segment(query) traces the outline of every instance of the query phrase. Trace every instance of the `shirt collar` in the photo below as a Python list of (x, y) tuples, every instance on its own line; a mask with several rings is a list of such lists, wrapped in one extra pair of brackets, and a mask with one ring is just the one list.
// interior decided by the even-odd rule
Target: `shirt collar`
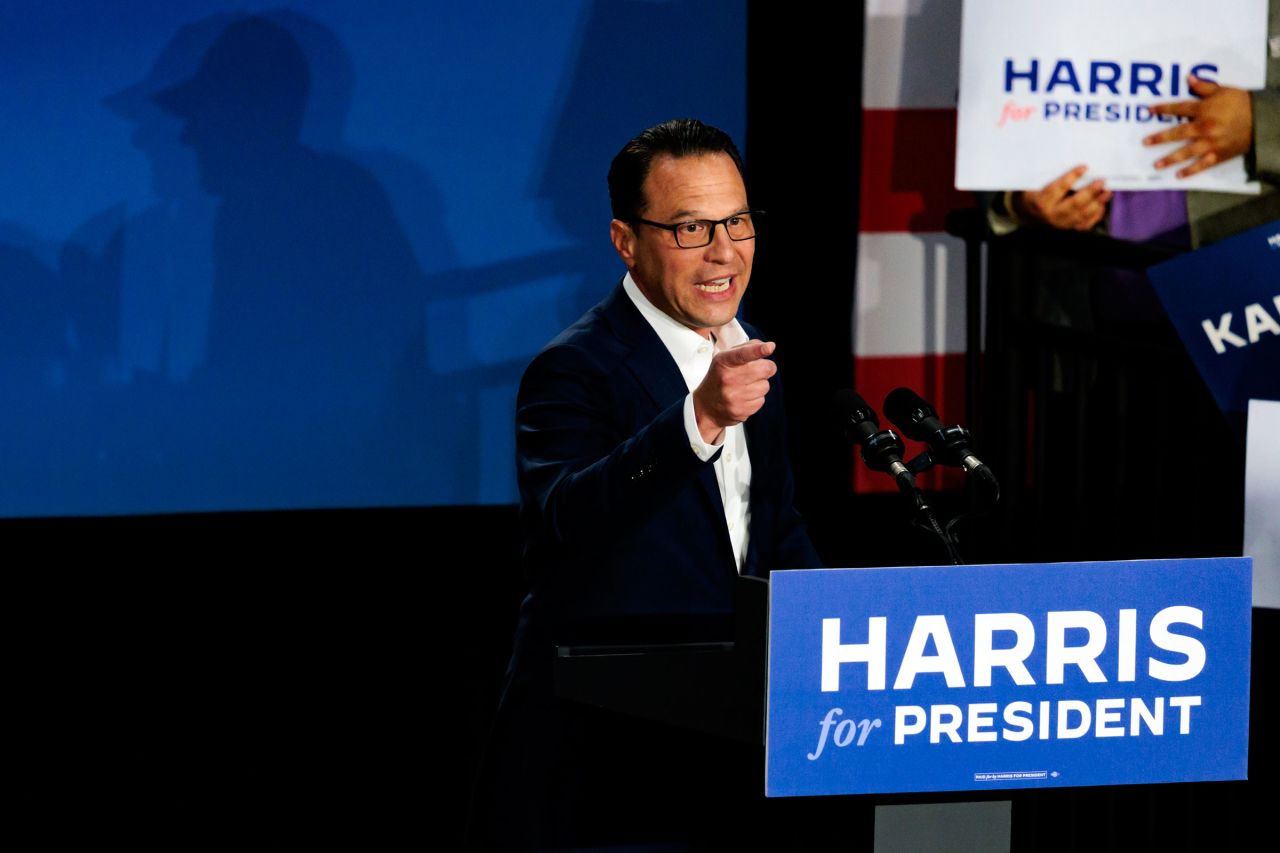
[[(701, 348), (707, 341), (697, 332), (682, 324), (653, 305), (638, 287), (629, 271), (623, 279), (623, 287), (628, 296), (644, 318), (653, 329), (678, 365), (683, 365), (695, 358)], [(711, 331), (716, 340), (715, 349), (719, 351), (740, 345), (749, 339), (738, 320), (734, 317), (729, 323)]]

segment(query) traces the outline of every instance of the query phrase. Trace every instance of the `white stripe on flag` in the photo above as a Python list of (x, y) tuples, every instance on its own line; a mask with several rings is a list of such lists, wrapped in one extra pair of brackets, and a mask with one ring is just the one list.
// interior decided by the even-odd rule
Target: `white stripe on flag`
[(853, 329), (855, 356), (875, 356), (963, 353), (965, 349), (964, 242), (943, 233), (865, 233), (859, 235), (856, 296), (856, 317)]
[(953, 108), (956, 104), (959, 73), (961, 5), (959, 0), (928, 2), (921, 0), (868, 0), (864, 45), (863, 106), (867, 109), (918, 108)]

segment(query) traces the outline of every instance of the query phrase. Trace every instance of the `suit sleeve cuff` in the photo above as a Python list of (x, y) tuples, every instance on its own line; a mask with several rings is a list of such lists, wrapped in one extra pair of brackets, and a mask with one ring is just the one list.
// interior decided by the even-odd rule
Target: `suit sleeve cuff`
[(686, 396), (683, 411), (685, 429), (691, 448), (700, 460), (704, 462), (711, 462), (717, 457), (723, 446), (723, 433), (720, 444), (707, 444), (702, 438), (696, 422), (692, 392)]

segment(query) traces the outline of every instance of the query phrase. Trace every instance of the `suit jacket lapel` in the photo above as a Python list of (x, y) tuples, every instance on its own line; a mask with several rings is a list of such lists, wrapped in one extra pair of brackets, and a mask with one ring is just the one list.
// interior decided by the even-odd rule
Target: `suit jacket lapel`
[[(618, 337), (630, 350), (625, 364), (654, 403), (654, 415), (681, 400), (689, 393), (683, 376), (665, 346), (619, 284), (610, 295), (603, 306), (603, 314), (613, 327)], [(708, 509), (720, 523), (713, 526), (729, 561), (734, 563), (732, 547), (725, 521), (725, 512), (713, 466), (707, 464), (699, 474), (699, 483), (708, 503)]]
[(684, 396), (687, 392), (683, 377), (662, 342), (630, 300), (620, 283), (603, 303), (602, 314), (609, 323), (618, 339), (629, 351), (624, 360), (628, 368), (648, 395), (655, 406), (655, 414)]

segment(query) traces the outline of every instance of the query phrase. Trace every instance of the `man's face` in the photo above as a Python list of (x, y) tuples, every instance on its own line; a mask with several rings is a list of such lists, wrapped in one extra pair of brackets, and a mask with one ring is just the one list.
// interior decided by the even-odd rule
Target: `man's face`
[[(734, 319), (749, 280), (755, 245), (755, 240), (731, 241), (723, 226), (716, 226), (713, 242), (701, 248), (679, 248), (672, 232), (637, 223), (633, 225), (614, 219), (610, 226), (613, 243), (642, 293), (660, 310), (703, 336)], [(678, 158), (666, 156), (654, 161), (642, 187), (647, 205), (641, 214), (646, 219), (670, 225), (693, 219), (718, 220), (748, 210), (745, 187), (736, 166), (728, 155), (719, 153)]]

